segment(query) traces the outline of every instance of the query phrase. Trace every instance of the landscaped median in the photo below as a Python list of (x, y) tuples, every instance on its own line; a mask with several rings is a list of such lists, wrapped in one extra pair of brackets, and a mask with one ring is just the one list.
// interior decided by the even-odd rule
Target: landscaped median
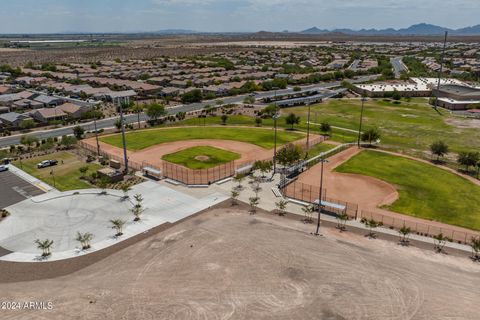
[(475, 230), (480, 230), (480, 186), (476, 185), (470, 181), (460, 176), (430, 164), (390, 154), (368, 150), (360, 153), (335, 169), (338, 172), (359, 174), (374, 177), (387, 182), (395, 186), (399, 194), (399, 199), (386, 208), (395, 212), (426, 219), (464, 227)]
[[(127, 148), (132, 151), (138, 151), (158, 144), (177, 141), (201, 139), (222, 140), (230, 140), (251, 143), (266, 149), (270, 149), (274, 147), (274, 129), (270, 129), (241, 127), (222, 127), (193, 127), (171, 128), (161, 128), (138, 131), (128, 132), (126, 136)], [(305, 137), (304, 133), (292, 131), (277, 130), (277, 144), (281, 145), (301, 139)], [(122, 146), (122, 139), (120, 133), (115, 135), (103, 136), (100, 140), (105, 143), (121, 148)]]

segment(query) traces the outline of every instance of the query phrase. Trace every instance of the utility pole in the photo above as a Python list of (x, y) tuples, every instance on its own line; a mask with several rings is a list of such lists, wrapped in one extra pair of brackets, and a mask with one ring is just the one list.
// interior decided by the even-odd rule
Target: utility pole
[(278, 106), (276, 100), (276, 94), (277, 90), (275, 87), (275, 103), (274, 101), (275, 108), (275, 112), (272, 118), (273, 118), (274, 122), (274, 147), (273, 166), (273, 170), (272, 179), (276, 172), (276, 168), (277, 152), (277, 120), (280, 116), (278, 112)]
[(435, 110), (437, 110), (438, 106), (438, 94), (440, 89), (441, 83), (441, 79), (443, 71), (444, 59), (446, 49), (446, 45), (448, 33), (448, 31), (445, 31), (445, 35), (442, 53), (441, 57), (439, 73), (438, 75), (437, 92), (435, 99)]
[(360, 147), (361, 133), (363, 120), (364, 104), (367, 98), (363, 97), (361, 99), (361, 109), (360, 120), (359, 127), (358, 136), (357, 145), (359, 149)]
[(319, 194), (318, 213), (317, 223), (316, 232), (315, 231), (314, 235), (320, 235), (320, 223), (321, 213), (323, 209), (322, 199), (323, 193), (323, 181), (324, 163), (328, 161), (326, 160), (322, 157), (321, 162), (321, 167), (320, 186)]

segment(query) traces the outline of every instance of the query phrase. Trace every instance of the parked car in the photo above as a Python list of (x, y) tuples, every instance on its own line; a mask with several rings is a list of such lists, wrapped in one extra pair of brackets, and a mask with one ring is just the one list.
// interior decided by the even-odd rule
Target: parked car
[(58, 161), (56, 160), (45, 160), (37, 164), (37, 168), (44, 168), (56, 165), (58, 164)]
[(10, 170), (8, 168), (8, 166), (4, 165), (0, 165), (0, 172), (6, 171)]

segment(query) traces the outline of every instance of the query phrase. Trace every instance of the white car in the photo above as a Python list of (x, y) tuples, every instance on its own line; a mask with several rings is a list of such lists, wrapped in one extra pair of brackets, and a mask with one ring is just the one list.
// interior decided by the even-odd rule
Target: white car
[(8, 168), (8, 166), (4, 165), (0, 165), (0, 172), (6, 171), (10, 170)]

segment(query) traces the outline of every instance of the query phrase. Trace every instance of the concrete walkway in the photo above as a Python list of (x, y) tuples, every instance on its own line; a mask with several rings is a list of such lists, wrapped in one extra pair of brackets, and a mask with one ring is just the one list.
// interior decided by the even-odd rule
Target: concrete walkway
[[(25, 200), (6, 209), (12, 214), (0, 224), (0, 246), (14, 253), (1, 256), (0, 260), (26, 262), (44, 261), (40, 255), (41, 252), (34, 243), (37, 238), (41, 240), (48, 239), (53, 240), (52, 254), (47, 261), (61, 260), (74, 257), (102, 249), (163, 224), (167, 222), (173, 223), (228, 199), (225, 195), (215, 192), (211, 192), (202, 197), (193, 197), (183, 192), (177, 191), (150, 181), (135, 185), (129, 193), (130, 199), (125, 200), (121, 191), (109, 189), (107, 194), (101, 194), (99, 189), (92, 189), (64, 192), (51, 192)], [(134, 217), (130, 210), (133, 205), (133, 194), (141, 194), (144, 199), (142, 203), (144, 208), (140, 221), (134, 222)], [(75, 240), (77, 232), (90, 232), (95, 236), (91, 243), (92, 249), (84, 251), (80, 249), (80, 243)], [(126, 221), (122, 236), (117, 238), (110, 222), (111, 219), (121, 219)]]
[(58, 192), (58, 190), (51, 186), (36, 178), (22, 170), (18, 168), (12, 164), (9, 164), (9, 171), (36, 187), (45, 192), (56, 191)]

